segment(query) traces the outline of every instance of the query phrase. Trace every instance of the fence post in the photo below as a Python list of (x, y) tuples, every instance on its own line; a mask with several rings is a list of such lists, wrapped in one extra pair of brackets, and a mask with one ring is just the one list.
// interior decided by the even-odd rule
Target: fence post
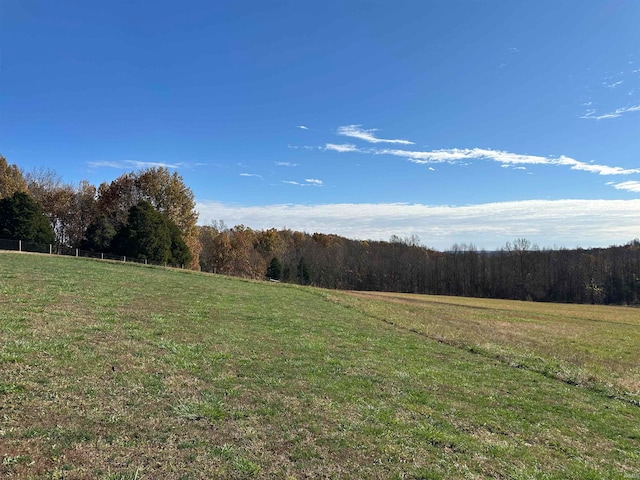
[(49, 255), (52, 255), (52, 244), (49, 244)]
[(19, 240), (19, 247), (18, 251), (21, 252), (22, 250), (22, 242), (23, 241)]
[(104, 253), (101, 253), (101, 260), (104, 260)]
[(126, 256), (123, 256), (123, 262), (126, 262)]
[(78, 257), (78, 250), (76, 247), (75, 252), (75, 256)]

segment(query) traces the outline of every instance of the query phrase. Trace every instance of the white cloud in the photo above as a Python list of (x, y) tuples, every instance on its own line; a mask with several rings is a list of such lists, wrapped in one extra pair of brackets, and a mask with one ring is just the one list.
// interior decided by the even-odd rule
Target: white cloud
[(640, 181), (626, 181), (628, 182), (615, 183), (611, 182), (610, 185), (612, 185), (615, 189), (631, 191), (632, 192), (636, 192), (640, 193)]
[(620, 114), (612, 113), (605, 114), (601, 115), (597, 115), (595, 114), (595, 110), (590, 110), (582, 116), (579, 118), (586, 119), (590, 119), (599, 120), (616, 118), (620, 117)]
[(566, 156), (554, 157), (549, 157), (521, 154), (497, 150), (475, 148), (471, 149), (445, 149), (429, 151), (413, 151), (401, 149), (359, 149), (352, 145), (335, 145), (327, 144), (326, 149), (341, 152), (352, 152), (367, 153), (379, 155), (391, 155), (405, 158), (414, 163), (422, 164), (467, 162), (471, 160), (489, 160), (497, 162), (503, 166), (544, 165), (552, 165), (567, 166), (574, 170), (584, 171), (604, 175), (626, 175), (640, 173), (640, 168), (628, 169), (583, 162)]
[(277, 166), (290, 167), (294, 167), (298, 166), (298, 164), (287, 162), (281, 162), (277, 161), (273, 163)]
[(372, 143), (385, 143), (409, 145), (413, 145), (415, 143), (410, 141), (401, 139), (382, 139), (375, 137), (374, 133), (378, 129), (362, 129), (360, 125), (348, 125), (344, 126), (338, 127), (337, 132), (338, 135), (346, 136), (366, 141)]
[(88, 164), (92, 167), (99, 167), (97, 168), (104, 167), (122, 169), (129, 168), (124, 166), (123, 167), (124, 163), (120, 162), (102, 161), (96, 161), (94, 162), (88, 162)]
[(600, 175), (626, 175), (640, 173), (640, 168), (632, 169), (626, 169), (619, 167), (612, 167), (610, 166), (586, 163), (568, 157), (562, 156), (558, 159), (553, 159), (551, 164), (563, 165), (567, 165), (571, 167), (571, 169), (585, 171), (592, 173), (596, 173)]
[(183, 163), (177, 163), (173, 164), (160, 162), (146, 162), (131, 160), (124, 160), (120, 161), (100, 161), (88, 162), (89, 165), (93, 167), (104, 167), (127, 170), (132, 168), (139, 169), (156, 168), (161, 167), (169, 169), (177, 169), (186, 165)]
[(579, 117), (583, 119), (588, 119), (599, 120), (617, 118), (627, 113), (634, 112), (640, 112), (640, 104), (633, 106), (629, 107), (625, 107), (619, 108), (612, 112), (603, 114), (601, 115), (597, 115), (595, 110), (589, 109), (583, 116)]
[(304, 187), (312, 186), (319, 187), (323, 185), (323, 181), (316, 179), (305, 179), (305, 181), (303, 182), (289, 181), (283, 181), (283, 183), (293, 185)]
[(288, 148), (293, 149), (297, 149), (312, 150), (319, 149), (322, 147), (306, 146), (301, 146), (289, 144), (288, 147)]
[(327, 143), (325, 146), (325, 150), (334, 151), (342, 153), (347, 152), (354, 152), (361, 151), (355, 145), (351, 144), (335, 144)]
[(448, 249), (455, 243), (474, 243), (478, 248), (494, 249), (523, 236), (541, 247), (592, 247), (622, 244), (639, 236), (637, 217), (640, 210), (640, 200), (529, 200), (523, 201), (457, 206), (391, 203), (387, 204), (347, 204), (238, 206), (209, 201), (199, 201), (196, 206), (203, 224), (215, 219), (223, 219), (229, 225), (243, 224), (256, 229), (283, 228), (309, 232), (332, 233), (355, 239), (387, 240), (393, 235), (405, 236), (417, 234), (425, 245), (442, 250)]
[(424, 151), (382, 150), (378, 153), (405, 157), (414, 162), (420, 164), (449, 162), (466, 161), (476, 159), (486, 159), (495, 161), (504, 165), (537, 164), (547, 164), (551, 162), (548, 158), (539, 156), (518, 154), (514, 153), (496, 150), (474, 148), (472, 149), (446, 149), (431, 151)]
[(299, 125), (295, 127), (297, 127), (297, 128), (305, 130), (309, 130), (309, 128), (303, 125)]
[(241, 173), (240, 176), (245, 177), (250, 177), (263, 178), (262, 175), (257, 174), (245, 173)]

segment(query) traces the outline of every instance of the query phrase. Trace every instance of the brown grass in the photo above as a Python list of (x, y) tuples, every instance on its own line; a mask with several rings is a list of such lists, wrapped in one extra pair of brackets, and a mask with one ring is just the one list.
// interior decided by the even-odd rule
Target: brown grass
[(622, 394), (632, 400), (640, 400), (640, 309), (629, 307), (539, 303), (517, 301), (375, 292), (346, 292), (352, 297), (364, 300), (358, 303), (358, 307), (386, 321), (449, 344), (480, 350), (516, 365), (542, 369), (555, 368), (555, 372), (545, 372), (568, 381), (583, 384), (595, 381), (600, 385)]

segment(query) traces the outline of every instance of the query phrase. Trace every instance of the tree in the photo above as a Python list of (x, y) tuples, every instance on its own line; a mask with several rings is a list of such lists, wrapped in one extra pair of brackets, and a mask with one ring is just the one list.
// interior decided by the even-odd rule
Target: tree
[(117, 231), (112, 221), (104, 215), (99, 215), (93, 223), (86, 230), (84, 239), (80, 242), (80, 248), (96, 252), (108, 252), (112, 250), (112, 243)]
[(300, 284), (305, 285), (310, 284), (310, 273), (309, 268), (304, 258), (305, 257), (301, 257), (297, 269), (297, 277)]
[(107, 216), (115, 227), (119, 228), (127, 223), (128, 214), (130, 209), (141, 201), (142, 197), (136, 185), (134, 173), (128, 173), (122, 175), (110, 183), (103, 182), (98, 188), (97, 197), (97, 207), (100, 214)]
[(143, 200), (147, 202), (156, 210), (164, 214), (179, 228), (182, 237), (190, 252), (190, 268), (199, 268), (199, 257), (201, 249), (197, 224), (198, 215), (195, 209), (195, 200), (192, 192), (184, 183), (182, 179), (175, 171), (172, 175), (165, 167), (154, 167), (135, 173), (128, 173), (121, 176), (109, 184), (103, 183), (98, 190), (98, 210), (112, 219), (117, 228), (127, 223), (129, 210)]
[(266, 272), (266, 276), (270, 279), (276, 280), (280, 280), (282, 272), (282, 265), (280, 261), (279, 261), (277, 257), (273, 257), (268, 268)]
[(117, 253), (134, 258), (144, 259), (163, 263), (168, 262), (170, 255), (171, 238), (162, 214), (158, 213), (147, 201), (142, 201), (129, 209), (128, 223), (120, 228), (113, 241), (113, 246)]
[(227, 228), (223, 222), (213, 222), (215, 224), (199, 227), (199, 241), (202, 247), (200, 258), (200, 267), (202, 271), (217, 273), (227, 273), (228, 267), (230, 260), (231, 245)]
[(68, 229), (73, 217), (71, 207), (75, 193), (73, 186), (63, 183), (61, 177), (54, 171), (48, 168), (43, 167), (27, 173), (26, 178), (27, 186), (29, 195), (41, 206), (45, 214), (49, 220), (56, 237), (56, 243), (63, 245), (70, 245), (69, 238)]
[(171, 242), (170, 249), (170, 255), (168, 263), (175, 265), (181, 265), (179, 266), (189, 265), (192, 259), (192, 255), (182, 236), (180, 229), (170, 220), (166, 216), (164, 217), (168, 228)]
[(19, 240), (36, 243), (47, 244), (53, 243), (55, 239), (54, 233), (40, 206), (27, 194), (23, 192), (16, 192), (11, 197), (0, 200), (0, 238)]
[(163, 167), (154, 167), (142, 171), (137, 175), (136, 184), (142, 193), (143, 197), (147, 200), (159, 211), (165, 214), (180, 230), (185, 243), (190, 251), (192, 258), (190, 268), (199, 268), (199, 258), (201, 247), (199, 240), (199, 234), (197, 226), (198, 214), (195, 208), (195, 202), (193, 193), (184, 183), (183, 179), (176, 172), (170, 173), (168, 169)]
[(27, 184), (19, 168), (15, 164), (9, 165), (6, 159), (0, 154), (0, 199), (11, 197), (15, 192), (27, 192)]
[(191, 257), (188, 249), (182, 238), (181, 233), (177, 226), (162, 213), (157, 211), (149, 202), (143, 200), (129, 209), (128, 222), (119, 229), (111, 244), (117, 253), (135, 258), (144, 259), (161, 263), (184, 264), (190, 261)]
[(255, 240), (255, 232), (250, 228), (241, 225), (237, 225), (228, 232), (231, 249), (228, 263), (229, 273), (248, 278), (262, 278), (266, 269), (266, 262), (258, 253), (254, 248)]
[(67, 221), (67, 233), (68, 241), (71, 246), (78, 247), (85, 237), (88, 229), (96, 220), (98, 215), (97, 204), (97, 191), (96, 187), (83, 179), (74, 190), (71, 200), (70, 209)]

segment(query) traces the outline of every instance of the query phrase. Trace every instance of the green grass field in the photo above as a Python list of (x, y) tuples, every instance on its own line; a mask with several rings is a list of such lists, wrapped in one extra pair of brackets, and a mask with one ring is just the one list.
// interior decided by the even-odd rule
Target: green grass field
[(0, 252), (0, 478), (196, 479), (215, 478), (319, 478), (426, 479), (439, 478), (570, 479), (640, 478), (640, 309), (563, 305), (391, 294), (352, 294), (135, 265)]

